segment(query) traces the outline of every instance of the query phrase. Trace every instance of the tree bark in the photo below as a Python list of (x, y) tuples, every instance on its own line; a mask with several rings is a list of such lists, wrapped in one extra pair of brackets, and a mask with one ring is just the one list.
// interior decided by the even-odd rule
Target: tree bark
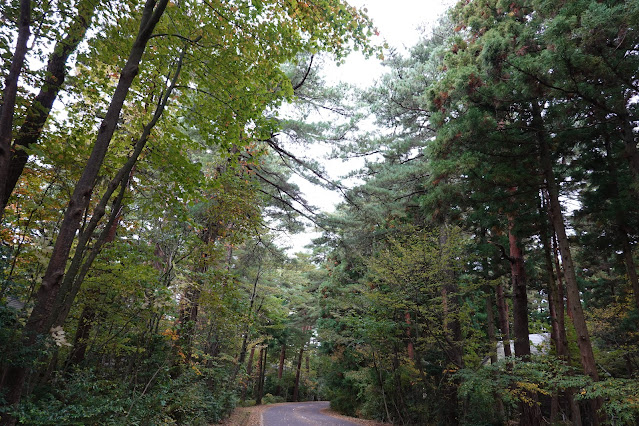
[(281, 382), (283, 374), (285, 360), (286, 352), (286, 343), (282, 343), (279, 362), (278, 371), (278, 384), (276, 390), (276, 395), (278, 396), (282, 396), (281, 393)]
[[(519, 240), (515, 234), (515, 216), (509, 213), (508, 218), (509, 244), (513, 294), (513, 321), (515, 337), (514, 347), (516, 357), (529, 362), (531, 353), (530, 348), (528, 319), (527, 286), (527, 280), (523, 254)], [(530, 402), (524, 401), (520, 402), (521, 414), (519, 424), (523, 426), (531, 426), (541, 424), (542, 416), (540, 408), (537, 403), (538, 399), (537, 393), (522, 389), (523, 393)]]
[(81, 364), (84, 361), (86, 352), (88, 346), (88, 342), (93, 323), (96, 317), (96, 313), (92, 306), (86, 304), (81, 314), (78, 324), (77, 330), (74, 339), (73, 347), (69, 356), (68, 364), (75, 365)]
[(182, 302), (183, 304), (180, 310), (179, 321), (179, 340), (183, 356), (183, 361), (187, 363), (191, 361), (192, 353), (193, 340), (198, 318), (199, 304), (200, 289), (190, 285), (185, 291)]
[[(539, 214), (542, 221), (540, 228), (540, 234), (542, 242), (546, 270), (548, 283), (548, 294), (549, 310), (551, 322), (551, 337), (558, 359), (564, 359), (567, 352), (565, 337), (563, 302), (559, 300), (557, 286), (555, 278), (548, 230), (545, 221), (543, 221), (545, 211), (542, 204), (540, 207)], [(551, 399), (551, 407), (550, 422), (553, 424), (559, 421), (560, 405), (560, 395), (554, 390)]]
[(243, 403), (246, 399), (246, 395), (248, 387), (248, 384), (251, 379), (253, 363), (253, 360), (255, 351), (255, 347), (251, 347), (247, 366), (247, 378), (245, 383), (244, 384), (242, 389), (241, 400)]
[(305, 344), (303, 344), (300, 349), (297, 364), (296, 374), (294, 387), (293, 398), (293, 402), (298, 402), (299, 394), (299, 384), (301, 372), (302, 361), (304, 350), (304, 348)]
[(495, 329), (495, 321), (493, 309), (493, 300), (491, 292), (489, 292), (486, 298), (487, 329), (488, 337), (490, 342), (491, 350), (490, 357), (492, 365), (493, 364), (497, 363), (497, 339)]
[[(18, 35), (15, 50), (11, 60), (11, 64), (5, 81), (0, 110), (0, 183), (6, 182), (9, 174), (9, 168), (11, 152), (11, 144), (13, 129), (13, 123), (18, 87), (18, 83), (28, 49), (28, 40), (30, 36), (31, 10), (31, 0), (20, 0), (20, 11), (18, 21)], [(0, 201), (5, 199), (4, 188), (4, 184), (0, 184)], [(0, 220), (2, 219), (4, 210), (4, 202), (0, 211)], [(9, 401), (13, 400), (15, 397), (10, 394), (8, 397)]]
[(253, 285), (252, 293), (250, 298), (249, 305), (249, 309), (247, 315), (246, 329), (243, 338), (243, 342), (241, 347), (237, 365), (233, 375), (234, 379), (239, 372), (239, 370), (245, 359), (247, 348), (249, 334), (250, 330), (251, 318), (254, 304), (256, 296), (256, 292), (258, 283), (261, 273), (261, 263), (260, 263)]
[(78, 13), (65, 31), (67, 35), (56, 43), (48, 60), (45, 78), (39, 92), (26, 110), (25, 119), (13, 143), (10, 158), (10, 162), (4, 188), (0, 188), (0, 193), (4, 194), (0, 200), (0, 210), (4, 210), (13, 191), (23, 171), (28, 159), (28, 155), (24, 148), (28, 148), (32, 145), (37, 143), (40, 138), (54, 102), (64, 83), (67, 73), (66, 63), (69, 57), (76, 49), (79, 44), (84, 38), (99, 1), (89, 0), (81, 0), (77, 6)]
[[(533, 126), (536, 133), (539, 149), (541, 168), (545, 178), (549, 197), (549, 204), (551, 216), (551, 221), (554, 227), (560, 251), (566, 285), (566, 292), (572, 314), (572, 318), (577, 336), (577, 343), (579, 348), (581, 364), (585, 373), (595, 381), (599, 380), (595, 359), (582, 305), (571, 251), (559, 198), (559, 188), (554, 174), (549, 145), (543, 133), (543, 119), (538, 105), (533, 103)], [(594, 399), (591, 405), (591, 416), (595, 425), (599, 425), (599, 418), (597, 412), (603, 402), (599, 399)]]
[[(563, 297), (563, 291), (560, 291), (555, 275), (553, 264), (552, 249), (549, 233), (545, 223), (542, 223), (540, 232), (544, 254), (544, 258), (547, 276), (548, 284), (549, 308), (551, 321), (551, 340), (553, 341), (557, 355), (560, 359), (565, 359), (568, 353), (566, 332), (565, 327), (565, 319)], [(539, 215), (543, 218), (546, 210), (542, 208)]]
[[(568, 343), (565, 325), (565, 316), (564, 295), (561, 266), (557, 255), (556, 238), (552, 224), (549, 225), (552, 232), (552, 237), (544, 236), (542, 230), (542, 237), (544, 245), (546, 260), (546, 265), (549, 275), (551, 296), (550, 297), (549, 304), (554, 307), (556, 317), (556, 321), (552, 323), (553, 329), (557, 332), (555, 345), (558, 357), (562, 358), (569, 365), (571, 359), (568, 347)], [(578, 404), (574, 397), (574, 389), (566, 389), (565, 394), (565, 398), (568, 412), (573, 425), (578, 426), (582, 425), (580, 409)], [(550, 211), (547, 202), (547, 194), (544, 190), (544, 201), (548, 217), (550, 217)], [(556, 275), (553, 274), (553, 260), (556, 271)], [(556, 284), (554, 280), (555, 275), (557, 279)]]
[(513, 298), (513, 325), (515, 338), (514, 345), (516, 356), (525, 360), (530, 359), (530, 349), (528, 320), (527, 285), (523, 254), (519, 240), (514, 233), (515, 221), (514, 215), (510, 214), (508, 217), (509, 243)]
[(556, 234), (566, 282), (567, 295), (570, 302), (574, 325), (577, 333), (582, 367), (586, 373), (598, 382), (598, 376), (590, 339), (581, 302), (575, 270), (559, 198), (559, 192), (554, 173), (548, 145), (544, 137), (539, 138), (541, 164), (546, 180), (550, 204), (551, 218)]
[(508, 306), (506, 300), (502, 283), (500, 282), (496, 288), (496, 300), (498, 311), (498, 316), (502, 337), (503, 346), (504, 352), (505, 357), (511, 357), (512, 353), (510, 345), (510, 332), (509, 321)]
[(256, 390), (255, 401), (255, 405), (261, 405), (263, 396), (265, 376), (266, 363), (267, 359), (267, 354), (268, 346), (266, 345), (261, 348), (258, 361), (258, 381)]

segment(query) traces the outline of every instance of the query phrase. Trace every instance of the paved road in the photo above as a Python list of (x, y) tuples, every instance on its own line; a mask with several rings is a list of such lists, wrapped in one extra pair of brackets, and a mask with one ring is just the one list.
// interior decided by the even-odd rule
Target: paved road
[(352, 426), (357, 425), (357, 423), (332, 417), (321, 413), (320, 410), (329, 407), (329, 402), (319, 401), (321, 402), (313, 402), (291, 403), (273, 406), (264, 411), (263, 416), (263, 426)]

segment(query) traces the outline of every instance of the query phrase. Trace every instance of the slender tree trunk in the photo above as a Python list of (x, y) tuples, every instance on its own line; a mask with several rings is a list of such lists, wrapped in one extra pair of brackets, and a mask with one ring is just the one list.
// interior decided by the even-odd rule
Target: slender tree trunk
[(283, 374), (285, 360), (286, 352), (286, 342), (282, 343), (279, 361), (278, 372), (278, 384), (276, 390), (276, 395), (278, 396), (282, 396), (281, 393), (281, 382)]
[[(5, 199), (5, 193), (4, 183), (8, 179), (11, 151), (11, 144), (13, 129), (13, 122), (18, 89), (18, 83), (28, 49), (27, 43), (30, 36), (31, 12), (31, 0), (20, 0), (20, 11), (18, 21), (18, 36), (16, 41), (16, 45), (7, 76), (5, 80), (0, 109), (0, 201)], [(2, 203), (0, 211), (0, 220), (2, 220), (5, 204), (6, 203)], [(8, 394), (8, 402), (13, 403), (14, 395)], [(8, 419), (12, 423), (15, 419)]]
[(500, 281), (496, 288), (496, 300), (498, 311), (498, 315), (502, 338), (504, 353), (505, 357), (511, 357), (512, 353), (510, 345), (510, 335), (509, 318), (508, 307), (504, 293), (503, 285)]
[(298, 402), (299, 394), (299, 384), (301, 372), (302, 361), (304, 350), (304, 348), (305, 344), (303, 344), (300, 349), (297, 364), (296, 374), (294, 387), (293, 398), (293, 402)]
[[(79, 365), (84, 361), (90, 334), (97, 316), (96, 312), (92, 305), (89, 303), (84, 306), (79, 320), (72, 349), (66, 365)], [(119, 208), (114, 219), (109, 222), (109, 226), (102, 232), (105, 234), (104, 241), (108, 243), (112, 242), (115, 238), (117, 229), (121, 216), (121, 211)], [(63, 318), (56, 324), (63, 324), (66, 317), (66, 313)], [(68, 310), (65, 312), (68, 314)]]
[(243, 386), (242, 391), (241, 400), (243, 403), (246, 399), (246, 395), (248, 387), (248, 384), (251, 379), (253, 363), (254, 355), (255, 351), (255, 347), (251, 347), (247, 366), (247, 377), (246, 381)]
[(376, 359), (374, 351), (372, 354), (373, 358), (373, 364), (374, 368), (377, 373), (377, 376), (382, 395), (382, 397), (386, 414), (386, 420), (388, 421), (392, 421), (392, 417), (391, 417), (389, 408), (388, 407), (387, 400), (384, 387), (384, 383), (382, 377), (381, 372), (379, 368)]
[[(563, 283), (561, 278), (562, 272), (557, 253), (556, 238), (552, 224), (550, 224), (553, 238), (542, 235), (546, 259), (546, 267), (549, 273), (550, 291), (551, 293), (549, 303), (553, 308), (557, 319), (552, 324), (554, 331), (556, 327), (556, 336), (555, 345), (558, 357), (563, 359), (569, 365), (571, 359), (568, 347), (568, 343), (565, 325), (565, 313)], [(582, 425), (580, 408), (577, 402), (574, 398), (574, 389), (568, 388), (565, 392), (565, 398), (568, 412), (573, 425), (578, 426)], [(554, 280), (553, 259), (556, 270), (556, 275), (557, 281)], [(545, 205), (547, 211), (550, 218), (549, 206)], [(547, 193), (544, 192), (544, 199), (547, 200)]]
[(258, 370), (256, 388), (255, 386), (254, 393), (255, 405), (260, 405), (262, 397), (261, 392), (262, 365), (263, 361), (263, 355), (264, 347), (260, 347), (259, 350), (258, 357), (257, 372)]
[(104, 245), (113, 241), (115, 236), (116, 231), (123, 212), (122, 204), (128, 184), (128, 180), (122, 182), (120, 192), (115, 201), (110, 216), (104, 229), (99, 235), (88, 255), (86, 255), (86, 251), (87, 245), (90, 235), (94, 233), (95, 227), (91, 227), (93, 222), (96, 226), (102, 216), (99, 211), (94, 213), (89, 225), (85, 231), (88, 235), (81, 235), (72, 260), (61, 285), (61, 290), (55, 303), (55, 310), (51, 313), (54, 316), (53, 325), (63, 325), (86, 276), (95, 260), (100, 253)]
[(45, 78), (39, 92), (26, 110), (25, 119), (12, 145), (9, 168), (4, 188), (0, 188), (0, 193), (3, 193), (0, 203), (0, 210), (4, 210), (28, 160), (28, 155), (24, 148), (28, 148), (39, 140), (55, 100), (65, 80), (67, 73), (67, 60), (84, 38), (99, 1), (89, 0), (82, 0), (77, 5), (77, 14), (72, 20), (65, 32), (67, 35), (56, 43), (48, 60)]
[(581, 363), (586, 374), (598, 382), (598, 376), (590, 339), (581, 302), (572, 256), (559, 199), (559, 193), (552, 166), (549, 149), (545, 140), (540, 140), (540, 148), (542, 165), (548, 188), (551, 216), (557, 237), (566, 283), (567, 295), (570, 302), (574, 325), (577, 333), (581, 359)]
[(74, 339), (73, 347), (69, 356), (68, 363), (72, 365), (79, 365), (84, 361), (90, 334), (94, 321), (96, 317), (96, 313), (92, 306), (86, 304), (81, 314), (78, 324), (77, 330)]
[(619, 231), (622, 247), (626, 269), (633, 293), (636, 307), (639, 311), (639, 281), (637, 273), (637, 269), (632, 252), (632, 246), (628, 234), (625, 229), (620, 227)]
[[(490, 356), (491, 364), (495, 365), (498, 361), (497, 352), (497, 338), (495, 324), (495, 319), (493, 307), (493, 302), (492, 291), (489, 287), (488, 290), (486, 300), (487, 327), (487, 331), (490, 343), (491, 351)], [(496, 402), (495, 406), (495, 410), (497, 414), (497, 419), (502, 421), (505, 417), (505, 411), (502, 399), (498, 392), (494, 392), (493, 396)]]
[(243, 341), (235, 371), (234, 370), (233, 378), (237, 377), (237, 375), (241, 366), (244, 362), (246, 354), (248, 339), (250, 331), (251, 320), (256, 294), (258, 282), (261, 274), (261, 265), (260, 263), (253, 285), (252, 293), (250, 297), (249, 305), (249, 309), (247, 315), (246, 327), (245, 332), (243, 337)]
[[(542, 219), (540, 231), (542, 241), (548, 284), (549, 309), (551, 322), (551, 338), (558, 358), (564, 359), (567, 352), (565, 337), (563, 306), (563, 301), (559, 301), (557, 286), (555, 278), (548, 230)], [(550, 422), (553, 424), (559, 421), (560, 407), (560, 396), (557, 391), (553, 391), (551, 398), (551, 407)], [(545, 217), (543, 206), (540, 206), (540, 218)]]
[(514, 347), (516, 356), (525, 360), (530, 359), (530, 347), (529, 336), (528, 313), (527, 287), (523, 253), (520, 244), (519, 240), (514, 233), (515, 220), (513, 215), (509, 215), (508, 219), (509, 225), (509, 238), (510, 258), (512, 282), (513, 300), (513, 324), (515, 338)]
[(196, 328), (198, 316), (199, 306), (200, 289), (190, 285), (185, 291), (182, 302), (184, 306), (180, 309), (179, 322), (179, 341), (183, 356), (183, 361), (187, 363), (191, 361), (192, 355), (193, 340)]
[[(563, 297), (559, 297), (564, 293), (558, 287), (554, 272), (552, 253), (552, 249), (548, 232), (542, 224), (543, 229), (541, 233), (545, 264), (548, 282), (549, 307), (551, 320), (551, 340), (553, 341), (557, 355), (560, 359), (565, 359), (568, 352), (567, 345), (567, 340), (565, 328), (565, 321)], [(539, 212), (543, 215), (543, 210)]]
[(488, 337), (490, 342), (491, 350), (490, 356), (491, 364), (495, 364), (498, 361), (497, 356), (497, 338), (495, 330), (495, 319), (493, 309), (493, 301), (492, 294), (489, 292), (486, 298), (487, 329)]
[[(552, 221), (558, 241), (566, 283), (566, 292), (572, 314), (573, 322), (577, 336), (577, 341), (580, 353), (581, 363), (585, 373), (595, 381), (599, 380), (596, 364), (581, 302), (576, 274), (559, 198), (559, 190), (553, 170), (550, 149), (543, 133), (543, 120), (538, 105), (533, 104), (533, 125), (537, 134), (539, 146), (541, 166), (546, 182)], [(603, 402), (599, 399), (594, 399), (591, 405), (591, 413), (593, 424), (598, 425), (599, 421), (597, 412)]]
[(259, 356), (258, 365), (258, 380), (255, 398), (256, 402), (256, 405), (261, 405), (263, 396), (265, 376), (268, 346), (266, 345), (261, 348)]
[[(516, 357), (528, 362), (531, 356), (529, 337), (527, 293), (527, 279), (525, 271), (523, 252), (520, 246), (519, 240), (515, 234), (515, 216), (509, 213), (508, 218), (508, 222), (510, 257), (513, 293), (513, 321), (515, 337), (515, 342), (514, 344)], [(522, 390), (526, 397), (531, 402), (525, 401), (520, 402), (521, 414), (519, 425), (531, 426), (541, 424), (542, 417), (539, 405), (537, 404), (538, 396), (536, 392)]]
[[(448, 357), (457, 368), (464, 368), (462, 332), (458, 311), (460, 304), (457, 281), (454, 270), (445, 266), (441, 270), (443, 314), (444, 332), (449, 343), (448, 347), (446, 351)], [(446, 424), (458, 424), (459, 402), (458, 393), (459, 383), (459, 379), (452, 379), (445, 385), (444, 394), (444, 413)], [(439, 243), (439, 249), (442, 260), (445, 260), (445, 252), (449, 243), (449, 229), (445, 224), (440, 226)], [(452, 320), (447, 319), (451, 311), (453, 312)], [(398, 413), (401, 421), (401, 413)]]

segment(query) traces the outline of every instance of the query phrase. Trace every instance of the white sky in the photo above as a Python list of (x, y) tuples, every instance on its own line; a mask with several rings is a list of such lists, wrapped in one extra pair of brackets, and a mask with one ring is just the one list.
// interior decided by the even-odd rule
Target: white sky
[[(368, 16), (372, 19), (380, 34), (374, 41), (381, 44), (385, 41), (389, 46), (404, 52), (416, 43), (424, 32), (428, 32), (437, 21), (438, 17), (450, 6), (454, 4), (454, 0), (347, 0), (350, 4), (359, 8), (366, 8)], [(354, 53), (348, 57), (345, 64), (338, 67), (332, 64), (325, 64), (326, 79), (328, 83), (333, 84), (340, 82), (345, 82), (362, 88), (372, 85), (384, 72), (384, 68), (376, 58), (365, 59), (360, 53)], [(301, 179), (293, 179), (305, 193), (308, 201), (326, 211), (333, 211), (336, 205), (343, 200), (339, 194), (319, 188)], [(317, 238), (320, 234), (316, 232), (308, 232), (304, 234), (280, 238), (283, 245), (292, 245), (291, 253), (303, 250), (304, 246), (310, 243), (312, 238)], [(325, 162), (326, 169), (334, 179), (351, 171), (355, 167), (336, 160)]]

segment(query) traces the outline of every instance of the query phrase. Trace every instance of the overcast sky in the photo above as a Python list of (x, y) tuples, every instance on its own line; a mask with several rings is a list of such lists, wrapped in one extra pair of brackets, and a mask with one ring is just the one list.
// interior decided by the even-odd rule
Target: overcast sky
[[(386, 41), (388, 45), (401, 51), (405, 51), (416, 43), (425, 30), (428, 31), (437, 20), (440, 15), (444, 13), (447, 7), (453, 4), (454, 0), (444, 0), (440, 1), (428, 0), (349, 0), (348, 3), (359, 8), (365, 8), (368, 15), (373, 21), (380, 33), (379, 37), (375, 37), (374, 42), (381, 44)], [(354, 53), (350, 56), (346, 64), (340, 67), (328, 67), (329, 81), (335, 82), (341, 80), (362, 87), (372, 84), (383, 72), (383, 68), (377, 60), (373, 59), (365, 60), (361, 54)]]
[[(451, 0), (436, 1), (427, 0), (347, 0), (350, 4), (359, 8), (366, 8), (368, 16), (372, 19), (379, 32), (379, 36), (373, 42), (381, 44), (385, 41), (388, 45), (401, 51), (406, 51), (417, 42), (424, 32), (429, 30), (439, 17), (455, 1)], [(360, 53), (354, 53), (348, 57), (345, 64), (339, 67), (326, 63), (324, 69), (328, 82), (333, 84), (343, 81), (363, 88), (372, 85), (383, 74), (384, 68), (376, 58), (365, 59)], [(293, 179), (306, 194), (308, 201), (326, 211), (333, 211), (336, 204), (341, 201), (340, 195), (314, 186), (300, 179)], [(318, 237), (319, 233), (310, 232), (306, 234), (280, 238), (284, 245), (293, 245), (292, 252), (299, 251), (314, 238)], [(340, 174), (348, 172), (352, 167), (333, 160), (325, 166), (333, 178), (338, 178)]]

